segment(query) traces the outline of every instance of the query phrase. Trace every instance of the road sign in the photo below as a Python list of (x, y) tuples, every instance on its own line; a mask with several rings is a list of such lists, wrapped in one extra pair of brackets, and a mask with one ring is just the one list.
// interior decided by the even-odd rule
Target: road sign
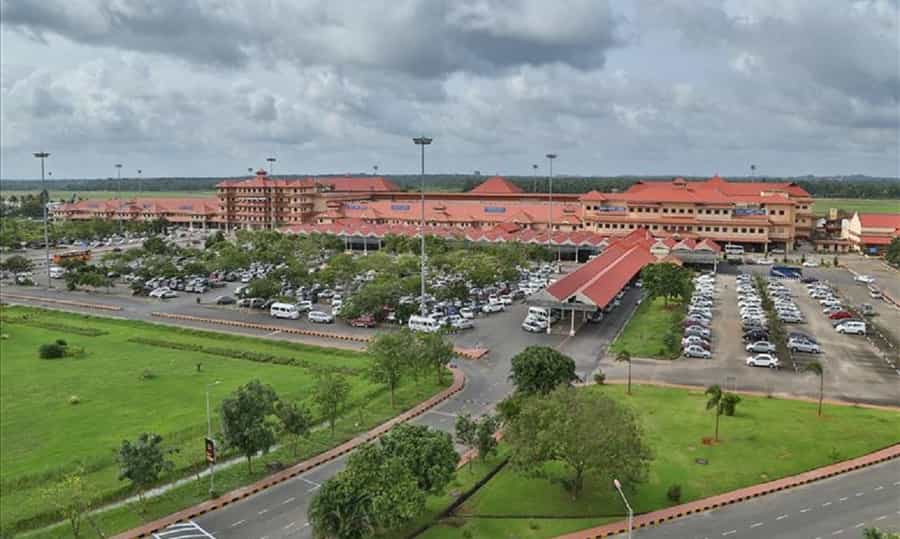
[(214, 464), (216, 460), (216, 452), (215, 441), (211, 438), (205, 438), (205, 447), (206, 459), (209, 464)]

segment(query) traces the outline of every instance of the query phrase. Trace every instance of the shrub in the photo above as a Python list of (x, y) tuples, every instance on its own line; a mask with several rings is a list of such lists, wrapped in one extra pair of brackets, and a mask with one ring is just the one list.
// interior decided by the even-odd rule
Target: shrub
[(672, 502), (678, 503), (681, 499), (682, 490), (680, 484), (674, 484), (669, 487), (667, 491), (667, 498)]
[(156, 378), (157, 376), (151, 369), (147, 368), (142, 371), (140, 378), (142, 380), (151, 380)]
[(598, 370), (594, 375), (593, 379), (595, 383), (599, 385), (603, 385), (605, 382), (606, 375), (605, 374), (602, 370)]
[(60, 345), (56, 343), (50, 343), (39, 346), (39, 357), (42, 359), (54, 359), (61, 358), (65, 356), (65, 347)]
[(731, 393), (726, 393), (723, 398), (723, 411), (724, 415), (729, 416), (734, 416), (735, 410), (736, 405), (742, 400), (738, 395)]
[(67, 341), (64, 339), (58, 339), (54, 342), (60, 346), (65, 347), (67, 346)]
[(464, 529), (462, 533), (462, 537), (465, 539), (472, 539), (473, 537), (473, 532), (468, 529)]
[(72, 405), (76, 405), (80, 403), (80, 397), (76, 395), (72, 395), (69, 399), (69, 404)]

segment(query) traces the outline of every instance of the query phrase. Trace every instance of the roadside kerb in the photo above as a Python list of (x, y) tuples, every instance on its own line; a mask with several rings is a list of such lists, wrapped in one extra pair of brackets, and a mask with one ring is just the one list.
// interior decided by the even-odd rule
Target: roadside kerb
[(56, 304), (95, 309), (113, 311), (121, 311), (122, 307), (113, 305), (99, 304), (74, 301), (19, 294), (13, 294), (5, 292), (1, 295), (7, 298)]
[(360, 445), (376, 439), (397, 425), (415, 418), (441, 403), (462, 390), (465, 384), (465, 377), (460, 370), (452, 370), (453, 382), (449, 387), (422, 403), (367, 432), (323, 453), (276, 473), (253, 484), (233, 490), (217, 498), (167, 516), (150, 523), (115, 536), (114, 539), (126, 539), (146, 537), (171, 525), (189, 520), (239, 501), (308, 471), (348, 453)]
[[(152, 312), (151, 316), (155, 317), (229, 326), (260, 330), (271, 332), (277, 332), (322, 338), (367, 343), (371, 341), (371, 337), (343, 334), (264, 324), (234, 320), (199, 317), (190, 315), (156, 312)], [(485, 349), (467, 349), (454, 347), (454, 352), (459, 356), (474, 360), (482, 357), (489, 352)]]
[[(891, 460), (900, 457), (900, 443), (857, 458), (819, 468), (792, 476), (744, 488), (680, 505), (636, 516), (631, 529), (638, 529), (656, 525), (693, 514), (700, 513), (817, 481)], [(626, 520), (606, 525), (559, 536), (554, 539), (594, 539), (627, 533), (628, 529)]]

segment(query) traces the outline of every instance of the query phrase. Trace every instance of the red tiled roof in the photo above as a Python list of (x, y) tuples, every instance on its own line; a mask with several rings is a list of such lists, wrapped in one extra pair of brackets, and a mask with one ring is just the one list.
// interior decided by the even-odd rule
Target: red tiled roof
[(865, 235), (861, 235), (859, 243), (867, 245), (886, 245), (890, 244), (894, 236)]
[(246, 180), (226, 180), (217, 184), (217, 187), (273, 187), (296, 188), (300, 187), (309, 188), (316, 184), (331, 187), (334, 192), (378, 192), (401, 191), (397, 185), (383, 177), (338, 177), (278, 179), (269, 178), (264, 171), (260, 170), (254, 178)]
[(498, 176), (494, 176), (485, 181), (468, 192), (474, 194), (510, 194), (523, 193), (524, 190), (503, 177)]
[(889, 229), (894, 230), (900, 228), (900, 213), (859, 213), (858, 216), (861, 224), (863, 228)]
[(586, 201), (604, 201), (608, 198), (606, 195), (595, 190), (590, 191), (579, 197), (579, 200)]
[(320, 184), (332, 186), (334, 191), (349, 192), (369, 192), (374, 191), (378, 192), (393, 191), (401, 191), (400, 187), (384, 177), (327, 177), (316, 179)]

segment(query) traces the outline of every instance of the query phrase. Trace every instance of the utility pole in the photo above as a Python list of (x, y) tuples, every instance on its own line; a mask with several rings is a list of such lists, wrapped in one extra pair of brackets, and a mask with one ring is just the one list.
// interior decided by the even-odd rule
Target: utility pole
[[(120, 163), (115, 165), (117, 172), (117, 189), (118, 203), (116, 213), (121, 209), (122, 205), (121, 173), (121, 169), (123, 165)], [(116, 218), (119, 224), (119, 232), (121, 236), (122, 230), (123, 227), (122, 220), (117, 214)]]
[(269, 164), (269, 173), (270, 177), (274, 177), (274, 169), (275, 163), (277, 159), (274, 157), (269, 157), (265, 159)]
[(47, 289), (52, 288), (50, 273), (50, 260), (48, 224), (48, 215), (49, 193), (46, 189), (45, 184), (45, 159), (51, 155), (47, 152), (37, 152), (32, 155), (41, 160), (41, 199), (43, 222), (44, 239), (45, 247), (45, 257), (47, 276)]
[(139, 196), (143, 195), (142, 194), (142, 169), (137, 169), (138, 181), (139, 192)]
[(628, 530), (627, 535), (628, 539), (632, 539), (633, 517), (633, 511), (629, 503), (622, 490), (620, 481), (618, 479), (614, 479), (614, 485), (616, 489), (622, 498), (628, 512)]
[(420, 197), (421, 201), (420, 241), (420, 259), (421, 281), (420, 314), (424, 316), (426, 313), (425, 294), (426, 290), (425, 255), (425, 181), (424, 177), (425, 171), (425, 146), (430, 145), (434, 139), (422, 136), (413, 138), (413, 142), (421, 147)]
[(535, 193), (537, 192), (537, 188), (538, 172), (539, 166), (536, 164), (532, 164), (533, 174), (532, 192)]

